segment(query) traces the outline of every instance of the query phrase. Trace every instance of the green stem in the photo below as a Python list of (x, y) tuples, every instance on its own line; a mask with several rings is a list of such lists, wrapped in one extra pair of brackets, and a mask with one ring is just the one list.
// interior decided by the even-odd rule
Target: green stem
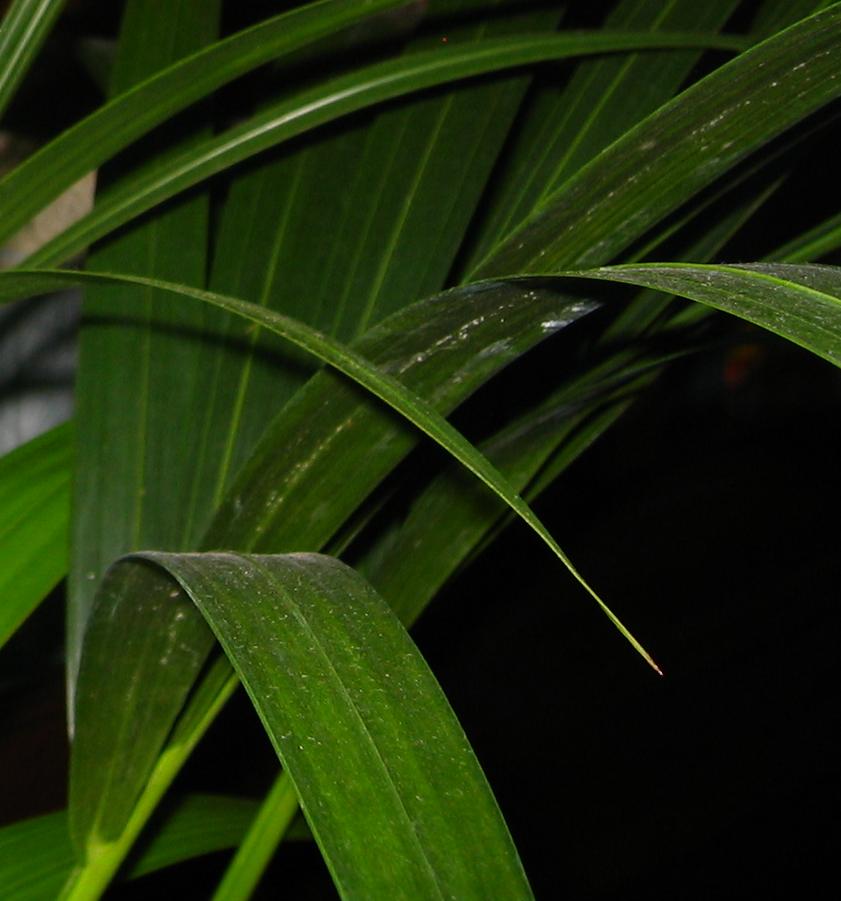
[(284, 771), (278, 777), (263, 802), (243, 841), (240, 845), (214, 895), (212, 901), (241, 901), (251, 896), (298, 809), (297, 795), (288, 774)]
[[(231, 671), (225, 657), (214, 667), (220, 675), (227, 669), (227, 675), (212, 704), (207, 706), (198, 722), (190, 723), (192, 727), (186, 735), (182, 732), (176, 734), (173, 741), (160, 756), (140, 797), (124, 829), (117, 839), (108, 843), (92, 842), (88, 843), (86, 861), (72, 869), (57, 901), (95, 901), (100, 898), (118, 870), (152, 813), (195, 746), (239, 683), (238, 678)], [(212, 675), (205, 681), (212, 681)]]

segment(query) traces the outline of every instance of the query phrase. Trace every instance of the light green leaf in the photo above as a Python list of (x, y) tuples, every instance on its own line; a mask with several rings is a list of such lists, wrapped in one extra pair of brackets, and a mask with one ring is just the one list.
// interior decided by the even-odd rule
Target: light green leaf
[[(73, 819), (71, 829), (86, 861), (68, 885), (65, 898), (85, 897), (97, 883), (98, 863), (109, 855), (111, 807), (102, 810), (99, 797), (86, 794), (88, 772), (115, 756), (105, 751), (115, 740), (121, 745), (138, 731), (168, 687), (159, 663), (170, 647), (170, 627), (191, 599), (200, 609), (238, 673), (301, 800), (301, 805), (341, 895), (346, 898), (486, 897), (497, 893), (506, 898), (530, 897), (528, 885), (504, 823), (477, 762), (441, 690), (393, 613), (358, 574), (334, 559), (312, 554), (265, 556), (148, 553), (125, 559), (106, 575), (92, 618), (79, 680), (77, 719), (79, 726), (71, 783)], [(104, 684), (99, 675), (115, 645), (138, 655), (139, 669), (131, 673), (121, 670)], [(146, 622), (144, 638), (137, 636), (139, 623)]]
[[(135, 878), (195, 857), (226, 849), (236, 845), (244, 834), (257, 809), (256, 802), (243, 798), (208, 795), (189, 795), (177, 802), (173, 810), (164, 817), (159, 829), (128, 865), (126, 877)], [(57, 897), (76, 860), (69, 835), (66, 810), (15, 823), (0, 828), (0, 880), (5, 898), (16, 901), (40, 901)]]
[(65, 423), (0, 458), (0, 648), (67, 572), (70, 479), (72, 428)]

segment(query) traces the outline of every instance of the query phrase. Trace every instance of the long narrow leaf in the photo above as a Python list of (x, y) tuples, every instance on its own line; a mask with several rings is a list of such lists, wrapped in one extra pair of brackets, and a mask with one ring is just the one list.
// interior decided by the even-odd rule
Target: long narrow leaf
[(450, 453), (504, 500), (538, 535), (598, 604), (614, 625), (653, 669), (659, 670), (650, 655), (587, 583), (536, 516), (492, 465), (424, 399), (408, 391), (399, 381), (374, 367), (354, 351), (303, 324), (277, 313), (240, 300), (158, 280), (129, 275), (15, 270), (0, 274), (0, 298), (12, 298), (28, 294), (49, 292), (72, 286), (94, 284), (137, 285), (196, 299), (238, 314), (277, 334), (331, 365), (391, 406)]
[(208, 95), (217, 88), (269, 61), (311, 45), (379, 12), (405, 5), (408, 0), (322, 0), (268, 20), (190, 56), (113, 100), (65, 132), (0, 181), (0, 206), (5, 211), (0, 227), (0, 243), (13, 234), (43, 207), (81, 177), (98, 167), (132, 142), (186, 107)]
[(14, 0), (0, 25), (0, 119), (5, 112), (8, 105), (62, 10), (66, 0)]
[[(131, 288), (92, 284), (85, 293), (76, 382), (76, 461), (71, 528), (71, 557), (68, 584), (66, 661), (68, 699), (72, 697), (87, 617), (100, 574), (106, 565), (129, 551), (147, 547), (186, 548), (179, 542), (191, 463), (190, 446), (172, 441), (174, 435), (190, 436), (190, 432), (178, 432), (166, 412), (176, 407), (180, 417), (192, 395), (194, 375), (201, 371), (201, 344), (183, 340), (183, 332), (201, 331), (206, 309), (195, 304), (173, 308), (170, 298), (146, 286)], [(175, 280), (203, 289), (208, 263), (210, 204), (207, 192), (198, 192), (143, 222), (137, 223), (95, 249), (86, 263), (91, 269), (139, 273), (147, 277)], [(125, 8), (114, 72), (115, 90), (123, 89), (213, 40), (219, 31), (220, 0), (169, 0), (163, 11), (155, 0), (129, 0)], [(177, 150), (187, 150), (210, 131), (202, 117), (186, 139), (176, 130)], [(157, 131), (151, 154), (173, 153), (172, 131)], [(132, 383), (135, 403), (125, 404), (124, 383)], [(107, 377), (118, 360), (125, 382)], [(106, 166), (98, 181), (114, 180), (116, 174)], [(68, 704), (72, 733), (72, 702)], [(166, 406), (154, 401), (166, 396)]]
[(615, 142), (547, 199), (528, 221), (488, 255), (472, 274), (473, 278), (552, 271), (604, 264), (642, 236), (646, 230), (758, 148), (841, 95), (837, 60), (841, 47), (841, 5), (836, 4), (739, 55), (671, 101)]
[[(743, 39), (713, 35), (631, 34), (595, 33), (531, 37), (514, 37), (421, 52), (369, 66), (279, 102), (255, 116), (194, 148), (190, 153), (167, 160), (138, 174), (124, 187), (102, 197), (96, 209), (30, 258), (29, 266), (59, 262), (162, 201), (239, 162), (291, 138), (349, 114), (404, 95), (475, 76), (580, 55), (681, 46), (718, 46), (735, 50), (743, 46)], [(17, 197), (22, 185), (10, 183), (5, 190)], [(0, 182), (0, 203), (3, 198), (4, 184)]]
[(743, 265), (655, 264), (609, 267), (576, 273), (582, 277), (638, 285), (684, 297), (733, 314), (788, 339), (836, 365), (841, 367), (841, 269), (831, 266), (766, 263)]
[[(490, 208), (479, 224), (480, 234), (471, 253), (470, 269), (533, 211), (536, 205), (614, 140), (675, 95), (701, 54), (696, 50), (675, 50), (659, 52), (583, 59), (567, 81), (550, 71), (539, 77), (507, 154), (500, 180), (490, 199)], [(723, 26), (739, 0), (706, 0), (673, 0), (667, 3), (645, 0), (621, 0), (604, 21), (604, 29), (667, 31), (693, 30), (714, 32)]]
[[(157, 675), (160, 655), (168, 650), (171, 619), (181, 616), (189, 598), (199, 607), (236, 669), (301, 800), (304, 811), (342, 897), (348, 898), (484, 897), (498, 893), (508, 898), (530, 897), (529, 889), (508, 833), (481, 770), (443, 694), (393, 613), (360, 576), (334, 559), (312, 554), (266, 557), (225, 554), (143, 554), (115, 566), (104, 581), (90, 628), (90, 652), (83, 658), (78, 697), (78, 736), (73, 770), (83, 772), (100, 758), (104, 731), (139, 730), (149, 714), (150, 693), (137, 687), (145, 668)], [(83, 897), (96, 882), (97, 858), (106, 853), (109, 833), (98, 798), (74, 797), (72, 832), (87, 861), (68, 887), (66, 898)], [(141, 670), (117, 675), (103, 686), (99, 672), (114, 641), (135, 646)], [(136, 628), (145, 619), (148, 628), (139, 648)], [(151, 706), (165, 685), (155, 681)]]

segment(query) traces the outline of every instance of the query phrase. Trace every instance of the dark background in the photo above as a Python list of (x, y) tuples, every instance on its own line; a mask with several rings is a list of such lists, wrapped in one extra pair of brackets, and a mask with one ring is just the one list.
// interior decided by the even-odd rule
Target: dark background
[[(841, 379), (835, 369), (799, 350), (750, 329), (739, 329), (729, 343), (675, 365), (543, 498), (537, 509), (576, 563), (652, 651), (667, 674), (661, 680), (645, 666), (533, 535), (516, 525), (452, 584), (419, 623), (414, 634), (456, 709), (496, 792), (538, 897), (688, 899), (765, 896), (835, 897), (838, 826), (837, 582), (841, 573), (833, 514), (841, 497), (839, 472)], [(2, 656), (3, 703), (0, 718), (0, 767), (15, 794), (4, 807), (4, 821), (64, 804), (65, 758), (60, 650), (61, 612), (57, 596), (31, 620)], [(245, 699), (230, 704), (180, 781), (180, 789), (258, 793), (274, 775), (274, 758)], [(284, 886), (289, 898), (333, 897), (333, 890), (316, 848), (297, 842), (282, 851), (266, 883)], [(221, 854), (114, 892), (114, 897), (204, 897), (226, 863)], [(54, 666), (47, 673), (29, 665), (50, 636)]]
[[(424, 616), (413, 633), (461, 719), (500, 802), (538, 898), (609, 899), (722, 899), (754, 896), (836, 898), (839, 848), (838, 644), (839, 622), (836, 512), (841, 504), (841, 377), (832, 366), (757, 330), (730, 323), (714, 335), (711, 347), (672, 366), (634, 406), (538, 503), (537, 511), (584, 574), (656, 657), (667, 675), (661, 679), (649, 671), (535, 536), (517, 524), (452, 583)], [(0, 655), (0, 823), (56, 809), (66, 804), (61, 591), (56, 591)], [(275, 758), (245, 698), (237, 696), (215, 724), (176, 788), (260, 795), (275, 774)], [(767, 229), (727, 259), (755, 259), (780, 240), (838, 207), (835, 147), (825, 136), (796, 161), (792, 182), (763, 214)], [(261, 896), (315, 899), (336, 897), (313, 843), (297, 842), (283, 846)], [(115, 889), (109, 898), (207, 898), (228, 859), (222, 853)], [(55, 46), (55, 70), (78, 82), (79, 109), (58, 103), (35, 118), (59, 128), (72, 121), (99, 96)], [(824, 171), (826, 190), (817, 195), (802, 187)], [(24, 124), (34, 107), (21, 103), (12, 118)], [(79, 33), (88, 33), (92, 19), (78, 19)]]

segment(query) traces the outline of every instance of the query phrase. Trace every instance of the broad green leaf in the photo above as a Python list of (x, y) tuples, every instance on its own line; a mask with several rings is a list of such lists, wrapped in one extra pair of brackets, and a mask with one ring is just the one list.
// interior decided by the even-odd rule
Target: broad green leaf
[[(94, 212), (85, 217), (28, 260), (29, 266), (60, 262), (117, 227), (167, 199), (213, 175), (278, 144), (347, 115), (404, 95), (492, 72), (581, 55), (669, 47), (720, 46), (728, 50), (743, 47), (743, 39), (714, 35), (592, 33), (485, 40), (477, 44), (438, 47), (435, 51), (420, 52), (359, 69), (274, 104), (254, 116), (180, 156), (167, 159), (136, 174), (125, 186), (103, 195)], [(15, 196), (22, 186), (8, 179), (0, 184), (0, 203), (5, 191)]]
[[(203, 329), (205, 309), (194, 304), (174, 309), (169, 297), (145, 287), (115, 289), (94, 283), (85, 292), (76, 384), (76, 452), (67, 615), (67, 691), (71, 699), (88, 612), (103, 568), (126, 552), (146, 547), (184, 548), (181, 538), (192, 461), (189, 443), (173, 440), (193, 433), (177, 427), (193, 392), (193, 380), (201, 370), (201, 344), (181, 337)], [(123, 231), (93, 251), (86, 264), (91, 269), (131, 272), (205, 287), (210, 209), (208, 196), (200, 192)], [(221, 0), (169, 0), (163, 10), (157, 0), (130, 0), (125, 6), (113, 77), (115, 91), (129, 90), (134, 84), (213, 40), (218, 34)], [(201, 117), (185, 141), (181, 131), (159, 130), (143, 152), (156, 156), (187, 151), (207, 130)], [(98, 183), (122, 181), (120, 162), (101, 171)], [(125, 404), (125, 384), (132, 384), (134, 403)], [(123, 374), (119, 380), (109, 376), (117, 364)]]
[(65, 0), (14, 0), (6, 13), (0, 26), (0, 117), (1, 119), (17, 88), (34, 60), (63, 8)]
[[(389, 310), (440, 290), (518, 100), (522, 76), (498, 82), (464, 85), (407, 103), (292, 147), (233, 177), (220, 214), (210, 289), (281, 311), (344, 341)], [(213, 328), (213, 379), (193, 407), (194, 428), (202, 435), (202, 445), (192, 453), (191, 534), (199, 533), (270, 420), (315, 368), (305, 359), (285, 359), (256, 330), (241, 336), (235, 320)], [(490, 30), (496, 35), (546, 19), (546, 13), (496, 17)], [(452, 42), (476, 39), (489, 29), (472, 25), (448, 32)], [(429, 39), (407, 43), (406, 53), (429, 44)], [(428, 223), (437, 216), (441, 226), (431, 230)], [(450, 213), (441, 215), (442, 197)]]
[[(528, 99), (526, 110), (508, 151), (500, 181), (493, 192), (489, 210), (479, 224), (480, 233), (467, 270), (529, 215), (537, 204), (608, 145), (675, 95), (701, 55), (694, 49), (582, 59), (568, 81), (551, 71), (542, 72)], [(604, 20), (604, 29), (635, 31), (718, 31), (738, 4), (738, 0), (717, 0), (700, 3), (695, 0), (622, 0)]]
[(67, 572), (71, 449), (71, 427), (65, 423), (0, 458), (0, 648)]
[(0, 181), (0, 206), (5, 211), (0, 228), (0, 245), (66, 188), (158, 125), (223, 85), (267, 62), (310, 46), (380, 12), (406, 5), (407, 0), (322, 0), (265, 21), (217, 43), (171, 66), (108, 103), (65, 132)]
[[(163, 820), (158, 831), (143, 846), (140, 852), (127, 868), (126, 877), (135, 878), (195, 857), (226, 849), (236, 845), (244, 834), (257, 809), (256, 802), (243, 798), (208, 795), (189, 795), (180, 800)], [(4, 897), (16, 901), (38, 901), (57, 897), (76, 860), (69, 835), (66, 810), (0, 827), (0, 883), (3, 887)]]
[[(104, 580), (91, 623), (79, 681), (77, 744), (71, 779), (73, 837), (87, 860), (65, 897), (83, 897), (96, 882), (97, 858), (107, 854), (112, 813), (84, 793), (75, 776), (114, 758), (102, 751), (126, 729), (142, 735), (143, 724), (167, 686), (160, 681), (160, 656), (171, 650), (171, 627), (191, 601), (197, 605), (235, 667), (300, 798), (301, 805), (341, 895), (346, 898), (489, 897), (531, 897), (525, 876), (487, 783), (446, 699), (394, 614), (357, 573), (335, 560), (315, 554), (276, 556), (147, 553), (115, 565)], [(99, 674), (114, 646), (137, 646), (141, 668), (135, 673), (118, 672), (104, 685)], [(145, 638), (138, 637), (138, 625), (146, 620)]]
[(472, 278), (517, 273), (535, 273), (602, 264), (619, 254), (661, 219), (764, 144), (838, 97), (841, 90), (837, 61), (841, 46), (841, 6), (836, 4), (744, 52), (681, 94), (613, 143), (548, 198), (532, 216), (475, 269)]
[(681, 296), (735, 315), (788, 339), (836, 365), (841, 367), (841, 269), (831, 266), (764, 263), (745, 265), (705, 265), (676, 263), (609, 267), (577, 273), (581, 277), (638, 285)]

